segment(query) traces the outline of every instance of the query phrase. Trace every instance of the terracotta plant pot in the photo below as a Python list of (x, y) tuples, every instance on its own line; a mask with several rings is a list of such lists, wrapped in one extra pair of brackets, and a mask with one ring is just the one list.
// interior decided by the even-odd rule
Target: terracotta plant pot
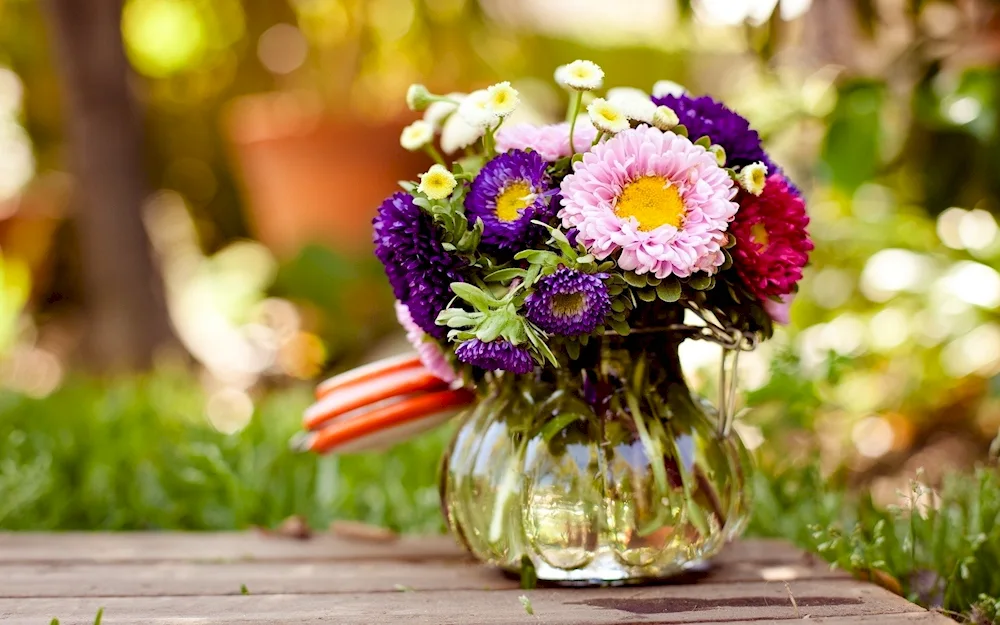
[(399, 133), (412, 118), (402, 116), (382, 122), (350, 117), (333, 118), (324, 112), (316, 96), (288, 93), (245, 96), (232, 104), (227, 117), (227, 132), (241, 176), (255, 236), (281, 257), (289, 257), (307, 243), (321, 243), (348, 255), (366, 255), (371, 249), (371, 221), (380, 202), (397, 188), (398, 180), (413, 179), (430, 164), (423, 153), (408, 153), (399, 148)]

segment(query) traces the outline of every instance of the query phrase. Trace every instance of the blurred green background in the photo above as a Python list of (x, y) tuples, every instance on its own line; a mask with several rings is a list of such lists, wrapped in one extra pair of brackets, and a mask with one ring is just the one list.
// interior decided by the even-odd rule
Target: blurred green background
[[(296, 456), (286, 449), (316, 377), (404, 349), (382, 272), (370, 253), (370, 220), (380, 199), (428, 164), (397, 147), (398, 132), (412, 117), (402, 102), (407, 85), (421, 81), (437, 92), (466, 91), (508, 78), (523, 94), (523, 119), (554, 119), (566, 105), (550, 77), (556, 65), (587, 57), (606, 69), (606, 86), (631, 85), (646, 89), (665, 78), (724, 100), (749, 118), (809, 201), (816, 249), (787, 329), (740, 364), (748, 405), (740, 430), (756, 451), (765, 478), (806, 464), (820, 479), (891, 505), (919, 466), (929, 484), (985, 461), (1000, 424), (1000, 200), (1000, 10), (991, 1), (638, 0), (624, 4), (587, 0), (126, 0), (93, 0), (82, 13), (72, 0), (0, 0), (0, 529), (228, 528), (272, 524), (301, 513), (317, 528), (344, 516), (416, 531), (439, 528), (434, 468), (449, 432), (437, 432), (384, 454), (320, 459)], [(704, 345), (685, 345), (683, 357), (698, 386), (711, 390), (717, 354)], [(819, 495), (807, 487), (793, 496), (801, 501)], [(779, 532), (759, 518), (756, 531)]]

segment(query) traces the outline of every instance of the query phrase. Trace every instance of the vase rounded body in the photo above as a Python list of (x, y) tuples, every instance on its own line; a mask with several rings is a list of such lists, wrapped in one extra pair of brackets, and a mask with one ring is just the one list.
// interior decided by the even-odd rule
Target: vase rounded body
[(676, 343), (667, 335), (605, 338), (587, 347), (591, 355), (577, 360), (587, 365), (573, 370), (546, 371), (530, 376), (496, 376), (479, 402), (468, 411), (446, 454), (442, 475), (442, 505), (450, 530), (475, 557), (513, 573), (530, 564), (540, 580), (573, 583), (625, 583), (667, 577), (700, 565), (745, 529), (749, 511), (746, 489), (750, 458), (738, 437), (718, 425), (716, 412), (707, 401), (691, 394), (678, 365)]

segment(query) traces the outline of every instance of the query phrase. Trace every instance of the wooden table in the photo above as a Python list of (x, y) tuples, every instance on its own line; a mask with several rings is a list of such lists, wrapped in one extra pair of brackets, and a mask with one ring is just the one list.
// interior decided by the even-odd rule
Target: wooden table
[[(718, 559), (714, 570), (694, 583), (620, 588), (519, 590), (517, 582), (470, 560), (446, 537), (379, 540), (357, 536), (323, 535), (304, 540), (248, 532), (211, 534), (155, 533), (85, 534), (0, 533), (0, 623), (46, 625), (55, 617), (63, 624), (93, 623), (98, 608), (103, 607), (104, 624), (253, 623), (294, 623), (359, 624), (404, 623), (408, 625), (538, 624), (781, 623), (807, 618), (809, 623), (887, 625), (952, 623), (949, 619), (922, 609), (882, 589), (831, 571), (824, 562), (783, 542), (751, 540), (729, 546)], [(520, 596), (527, 596), (534, 614), (528, 615)]]

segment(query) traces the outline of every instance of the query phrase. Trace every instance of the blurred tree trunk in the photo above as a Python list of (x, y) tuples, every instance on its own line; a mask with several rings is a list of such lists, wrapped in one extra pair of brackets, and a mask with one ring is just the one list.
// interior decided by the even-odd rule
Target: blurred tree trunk
[(75, 196), (77, 229), (80, 240), (84, 283), (89, 309), (89, 346), (94, 365), (103, 370), (127, 370), (147, 368), (151, 363), (155, 348), (171, 338), (162, 282), (141, 217), (141, 208), (148, 192), (143, 163), (143, 140), (138, 106), (128, 85), (130, 69), (125, 57), (120, 27), (123, 0), (45, 0), (61, 78), (63, 96), (77, 186)]

